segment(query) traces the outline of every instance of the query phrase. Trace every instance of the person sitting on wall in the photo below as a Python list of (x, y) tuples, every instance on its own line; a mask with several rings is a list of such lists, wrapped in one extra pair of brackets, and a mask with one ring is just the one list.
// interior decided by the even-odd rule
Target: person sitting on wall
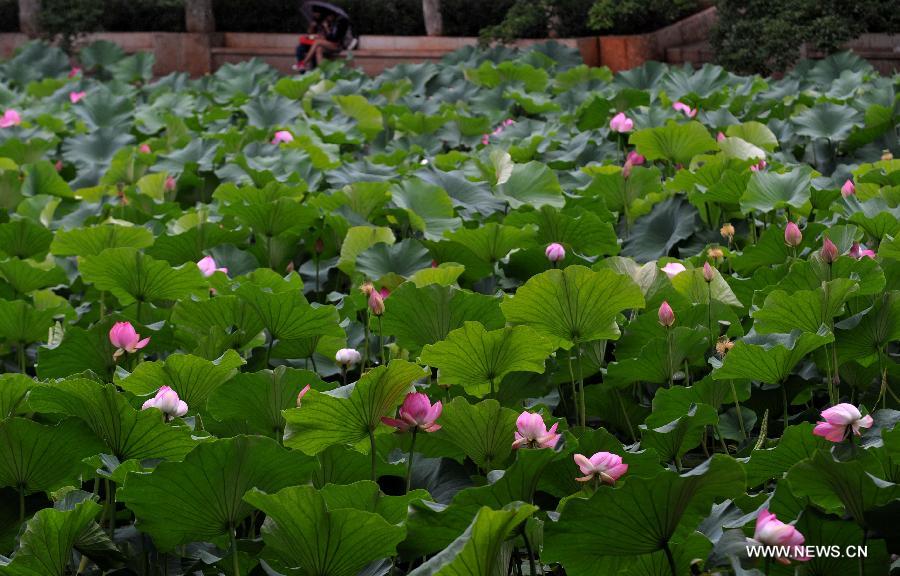
[(337, 54), (344, 49), (344, 42), (350, 28), (350, 23), (348, 19), (331, 12), (323, 15), (321, 11), (315, 9), (313, 21), (310, 25), (309, 33), (301, 37), (296, 50), (297, 63), (291, 68), (302, 73), (317, 67), (327, 55)]

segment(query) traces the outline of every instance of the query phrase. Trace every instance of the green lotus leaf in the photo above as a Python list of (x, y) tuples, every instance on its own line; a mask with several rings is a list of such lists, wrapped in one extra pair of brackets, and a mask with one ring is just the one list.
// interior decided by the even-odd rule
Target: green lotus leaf
[(463, 228), (446, 235), (448, 239), (467, 248), (481, 261), (495, 263), (506, 257), (513, 249), (522, 249), (534, 245), (534, 230), (530, 228), (523, 229), (494, 223), (489, 223), (477, 228)]
[(602, 221), (597, 215), (586, 211), (573, 217), (549, 206), (545, 206), (539, 210), (512, 213), (504, 220), (504, 224), (522, 228), (529, 225), (536, 225), (538, 229), (537, 241), (544, 246), (554, 242), (561, 243), (568, 249), (591, 256), (605, 254), (616, 254), (620, 250), (612, 223)]
[(644, 156), (649, 160), (664, 160), (674, 164), (689, 165), (696, 155), (715, 150), (716, 142), (705, 127), (696, 120), (681, 124), (670, 122), (664, 126), (653, 128), (647, 128), (634, 132), (629, 138), (629, 143), (636, 146), (637, 152)]
[(136, 226), (108, 225), (98, 225), (89, 227), (60, 230), (54, 234), (50, 250), (56, 256), (96, 256), (108, 248), (147, 248), (154, 243), (153, 233), (145, 228)]
[(617, 339), (620, 333), (615, 321), (616, 315), (627, 309), (643, 308), (644, 301), (640, 288), (628, 277), (607, 269), (595, 272), (583, 266), (569, 266), (562, 270), (553, 269), (532, 277), (518, 290), (513, 298), (504, 301), (500, 306), (509, 323), (528, 325), (552, 341), (555, 346), (569, 349), (574, 345), (601, 339)]
[(419, 271), (430, 267), (432, 260), (427, 250), (419, 241), (408, 239), (394, 244), (379, 243), (359, 254), (356, 260), (356, 271), (363, 274), (368, 278), (376, 281), (391, 274), (396, 274), (402, 277), (410, 277)]
[(796, 425), (788, 426), (775, 447), (767, 449), (754, 449), (750, 454), (750, 458), (746, 465), (747, 479), (748, 486), (757, 486), (766, 481), (773, 479), (781, 479), (788, 470), (796, 463), (810, 458), (817, 452), (827, 450), (830, 444), (827, 440), (813, 434), (813, 425), (808, 423), (803, 423)]
[(851, 106), (834, 104), (830, 102), (822, 102), (795, 115), (790, 119), (798, 126), (796, 133), (813, 138), (823, 138), (838, 142), (844, 140), (855, 126), (863, 126), (861, 114)]
[(393, 232), (389, 227), (355, 226), (348, 230), (340, 249), (340, 259), (337, 265), (339, 269), (348, 274), (352, 274), (355, 269), (357, 257), (368, 249), (380, 243), (392, 244), (396, 241)]
[(483, 400), (477, 404), (469, 404), (464, 398), (456, 398), (444, 407), (440, 421), (442, 428), (440, 434), (463, 451), (477, 465), (486, 471), (501, 467), (510, 454), (518, 414), (514, 411), (503, 407), (495, 400)]
[(66, 284), (68, 280), (63, 270), (55, 266), (35, 265), (30, 261), (13, 258), (0, 261), (0, 276), (13, 290), (16, 296), (25, 295), (40, 289)]
[(332, 444), (358, 445), (372, 433), (390, 431), (381, 422), (382, 417), (393, 415), (393, 411), (410, 389), (414, 381), (426, 375), (422, 368), (405, 360), (393, 359), (385, 366), (380, 366), (364, 374), (354, 386), (347, 397), (342, 398), (312, 390), (305, 396), (301, 407), (285, 410), (284, 416), (288, 424), (285, 434), (285, 445), (312, 455), (318, 454)]
[(757, 211), (765, 213), (778, 209), (794, 209), (797, 213), (806, 214), (809, 206), (812, 169), (805, 165), (782, 174), (771, 171), (756, 171), (751, 177), (746, 190), (741, 199), (741, 209), (745, 212)]
[(592, 174), (592, 181), (585, 191), (589, 194), (595, 194), (603, 199), (609, 209), (623, 214), (629, 224), (633, 223), (636, 219), (648, 213), (656, 203), (663, 199), (661, 182), (659, 170), (654, 167), (637, 166), (632, 168), (630, 175), (626, 179), (619, 168), (607, 167), (584, 169)]
[(780, 290), (774, 290), (767, 295), (762, 307), (752, 312), (754, 327), (758, 333), (787, 332), (796, 329), (806, 332), (814, 333), (823, 325), (830, 325), (834, 317), (843, 313), (845, 301), (858, 290), (858, 283), (842, 277), (829, 282), (823, 283), (823, 287), (815, 291), (799, 290), (790, 294)]
[(480, 322), (486, 329), (493, 330), (503, 327), (505, 320), (500, 310), (500, 300), (493, 297), (435, 284), (420, 287), (411, 282), (406, 282), (394, 291), (385, 302), (385, 312), (383, 316), (383, 328), (385, 333), (395, 336), (402, 347), (411, 350), (416, 350), (428, 344), (434, 344), (445, 339), (450, 332), (462, 327), (466, 321)]
[(718, 417), (715, 409), (705, 404), (692, 404), (685, 414), (670, 422), (660, 425), (655, 424), (652, 419), (648, 419), (646, 424), (641, 424), (641, 445), (654, 450), (664, 462), (674, 460), (677, 464), (684, 454), (700, 445), (704, 438), (706, 426), (717, 425)]
[[(316, 461), (299, 452), (287, 450), (270, 438), (239, 436), (200, 444), (180, 462), (162, 462), (149, 474), (130, 473), (117, 496), (137, 517), (136, 528), (150, 534), (160, 549), (172, 551), (178, 545), (201, 539), (227, 546), (229, 531), (251, 514), (255, 507), (242, 497), (250, 490), (255, 489), (273, 492), (303, 482), (310, 477)], [(173, 503), (180, 512), (174, 519), (169, 508), (159, 504), (163, 501)]]
[(697, 211), (693, 206), (679, 198), (673, 197), (655, 205), (650, 213), (640, 218), (636, 222), (624, 244), (622, 255), (633, 257), (637, 261), (641, 263), (667, 256), (676, 244), (687, 239), (694, 234), (698, 224)]
[(725, 132), (727, 136), (739, 138), (754, 145), (771, 152), (775, 150), (778, 146), (778, 140), (774, 133), (765, 125), (756, 121), (749, 121), (741, 124), (729, 126)]
[(900, 340), (900, 291), (887, 291), (875, 297), (873, 306), (837, 324), (838, 329), (835, 334), (839, 358), (842, 363), (850, 359), (854, 359), (864, 366), (870, 366), (878, 360), (878, 356), (889, 342)]
[(20, 259), (34, 259), (39, 261), (44, 259), (49, 251), (51, 243), (54, 239), (54, 233), (42, 226), (28, 219), (21, 218), (0, 224), (0, 252), (6, 255)]
[(610, 363), (607, 370), (607, 380), (611, 386), (623, 388), (636, 382), (647, 382), (661, 384), (666, 383), (675, 378), (682, 379), (684, 374), (679, 372), (685, 362), (691, 362), (698, 358), (702, 358), (705, 351), (709, 346), (707, 329), (701, 328), (676, 327), (672, 331), (672, 348), (671, 365), (668, 350), (667, 338), (654, 338), (646, 342), (638, 357), (626, 358)]
[(57, 314), (55, 310), (40, 310), (21, 300), (9, 301), (0, 299), (0, 338), (4, 339), (11, 344), (21, 346), (25, 343), (31, 343), (43, 341), (48, 338), (48, 330), (53, 324), (54, 318)]
[(452, 331), (441, 341), (424, 346), (420, 357), (421, 361), (439, 370), (439, 382), (444, 385), (461, 385), (469, 394), (480, 397), (488, 393), (493, 394), (508, 373), (524, 371), (542, 373), (545, 369), (545, 360), (556, 348), (553, 342), (542, 337), (538, 332), (527, 326), (515, 326), (488, 331), (478, 322), (467, 321), (462, 327)]
[(712, 375), (715, 380), (734, 379), (746, 379), (775, 384), (783, 382), (799, 361), (812, 351), (828, 343), (833, 342), (835, 336), (823, 325), (816, 333), (802, 332), (798, 329), (786, 334), (751, 335), (737, 341), (733, 349), (729, 351), (721, 367), (713, 371)]
[(511, 174), (508, 179), (498, 187), (498, 196), (507, 202), (514, 209), (526, 205), (539, 209), (544, 206), (551, 206), (560, 208), (566, 203), (556, 174), (550, 168), (539, 162), (533, 161), (525, 164), (517, 164), (513, 166)]
[(270, 333), (273, 339), (296, 339), (313, 336), (343, 336), (343, 332), (338, 324), (337, 312), (333, 306), (313, 307), (299, 291), (272, 292), (270, 287), (263, 288), (247, 281), (238, 288), (237, 293), (257, 314), (259, 320)]
[(453, 202), (447, 192), (438, 186), (427, 183), (419, 179), (411, 179), (403, 182), (391, 189), (391, 198), (393, 203), (405, 211), (413, 228), (424, 233), (425, 238), (432, 240), (441, 240), (445, 231), (451, 231), (459, 228), (462, 224), (461, 220), (454, 216)]
[(344, 114), (356, 120), (358, 129), (365, 135), (368, 140), (372, 140), (377, 134), (383, 130), (383, 117), (381, 111), (375, 106), (368, 102), (364, 95), (353, 94), (351, 95), (335, 96), (334, 99)]

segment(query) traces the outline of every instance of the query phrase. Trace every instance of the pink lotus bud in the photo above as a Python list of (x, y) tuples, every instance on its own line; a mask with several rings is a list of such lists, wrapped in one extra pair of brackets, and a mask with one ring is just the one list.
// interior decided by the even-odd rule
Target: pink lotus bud
[(715, 276), (715, 272), (713, 268), (709, 263), (710, 262), (705, 262), (703, 268), (703, 274), (704, 280), (708, 283), (712, 281)]
[(545, 250), (545, 254), (548, 260), (555, 263), (563, 260), (566, 255), (564, 247), (558, 243), (550, 243)]
[(79, 67), (72, 67), (68, 74), (68, 78), (73, 78), (78, 75), (82, 73), (82, 69)]
[(21, 124), (21, 118), (19, 114), (16, 110), (12, 109), (7, 109), (4, 113), (2, 117), (0, 117), (0, 128), (8, 128), (13, 126), (17, 126)]
[(673, 310), (667, 301), (663, 301), (658, 310), (658, 320), (661, 325), (668, 328), (675, 324), (675, 315)]
[(665, 266), (661, 269), (670, 279), (685, 271), (686, 270), (685, 266), (680, 263), (674, 262), (670, 262)]
[(851, 247), (849, 254), (852, 257), (858, 260), (866, 257), (874, 259), (876, 257), (876, 253), (870, 249), (866, 249), (862, 248), (858, 242), (854, 242)]
[(176, 391), (167, 386), (162, 386), (157, 392), (155, 396), (144, 402), (142, 406), (142, 410), (155, 408), (163, 412), (167, 421), (171, 418), (184, 416), (188, 411), (188, 406), (184, 401), (180, 399)]
[(301, 407), (301, 403), (304, 396), (308, 393), (312, 386), (308, 384), (299, 392), (296, 401), (296, 405), (298, 408)]
[(382, 299), (385, 300), (390, 296), (390, 291), (387, 287), (383, 286), (378, 291)]
[(196, 263), (204, 277), (209, 277), (218, 271), (226, 274), (228, 273), (228, 269), (224, 267), (218, 267), (213, 257), (209, 256), (206, 256)]
[(605, 484), (613, 485), (628, 470), (628, 464), (625, 464), (620, 456), (609, 452), (598, 452), (588, 458), (581, 454), (574, 454), (574, 460), (584, 476), (575, 479), (580, 482), (586, 482), (598, 477)]
[(841, 193), (844, 198), (846, 198), (856, 193), (855, 186), (851, 179), (847, 179), (841, 188)]
[(141, 339), (130, 322), (118, 322), (113, 325), (109, 332), (109, 340), (117, 349), (112, 357), (116, 359), (125, 353), (134, 353), (143, 348), (149, 343), (150, 338)]
[(509, 119), (504, 120), (502, 124), (505, 128), (506, 127), (510, 126), (516, 123), (515, 122), (512, 118), (507, 118)]
[(832, 442), (841, 442), (852, 433), (858, 436), (862, 434), (860, 428), (870, 428), (873, 424), (873, 419), (871, 415), (863, 416), (857, 407), (847, 403), (841, 403), (825, 410), (820, 414), (824, 421), (816, 424), (812, 434), (823, 437)]
[(646, 162), (646, 158), (640, 154), (633, 150), (629, 151), (626, 157), (626, 162), (630, 162), (632, 166), (642, 165)]
[(673, 109), (677, 111), (682, 112), (686, 117), (690, 118), (694, 118), (699, 110), (697, 109), (693, 109), (688, 105), (679, 101), (673, 103)]
[(381, 421), (388, 426), (395, 427), (400, 433), (412, 430), (428, 432), (435, 432), (442, 427), (436, 423), (442, 412), (442, 403), (438, 401), (432, 405), (429, 398), (425, 393), (414, 392), (406, 395), (402, 405), (399, 410), (399, 419), (382, 417)]
[(765, 507), (760, 512), (757, 518), (753, 540), (763, 545), (784, 547), (782, 552), (789, 552), (786, 556), (778, 557), (777, 561), (785, 565), (790, 564), (790, 559), (801, 561), (809, 560), (809, 557), (802, 556), (793, 554), (795, 546), (802, 546), (805, 540), (804, 536), (792, 525), (783, 523), (776, 518), (775, 514), (770, 513)]
[(827, 263), (831, 264), (837, 259), (838, 255), (838, 250), (835, 244), (826, 236), (823, 241), (823, 245), (820, 252), (822, 259)]
[(759, 161), (759, 162), (755, 164), (750, 166), (750, 170), (754, 172), (757, 172), (762, 170), (766, 168), (767, 164), (765, 160), (764, 159)]
[(175, 179), (172, 175), (167, 175), (164, 184), (164, 189), (168, 191), (175, 190), (177, 184)]
[(611, 119), (609, 125), (611, 131), (619, 133), (626, 133), (632, 131), (634, 127), (634, 123), (632, 119), (628, 118), (623, 112), (620, 112)]
[(487, 146), (489, 143), (489, 138), (490, 138), (488, 134), (483, 134), (481, 141), (482, 145)]
[(69, 98), (71, 103), (76, 104), (86, 96), (86, 91), (73, 91), (69, 93)]
[(623, 179), (627, 180), (630, 176), (632, 169), (633, 166), (630, 162), (626, 160), (623, 167), (622, 173)]
[(57, 160), (54, 164), (54, 167), (57, 172), (61, 172), (63, 168), (63, 164), (61, 160)]
[(368, 298), (368, 306), (371, 313), (376, 316), (380, 316), (384, 313), (385, 307), (383, 298), (380, 292), (377, 290), (372, 289), (369, 293)]
[(540, 414), (523, 411), (518, 418), (516, 423), (517, 429), (514, 434), (515, 440), (512, 445), (513, 450), (523, 447), (534, 448), (551, 448), (555, 447), (559, 439), (560, 435), (556, 433), (558, 423), (554, 423), (548, 430), (541, 415)]
[(726, 139), (726, 135), (722, 132), (720, 130), (717, 134), (716, 138), (718, 142), (724, 141)]
[(798, 247), (802, 241), (802, 234), (798, 226), (792, 222), (788, 222), (784, 234), (785, 244), (792, 247)]
[(148, 154), (151, 153), (151, 149), (149, 145), (146, 143), (142, 143), (139, 147), (139, 151), (144, 154)]
[(344, 348), (337, 351), (335, 358), (337, 363), (345, 367), (359, 363), (361, 359), (361, 354), (355, 349)]
[(290, 143), (295, 139), (291, 133), (291, 132), (284, 130), (275, 132), (272, 144)]
[(314, 250), (317, 254), (321, 254), (324, 250), (324, 242), (321, 237), (317, 238), (314, 244)]

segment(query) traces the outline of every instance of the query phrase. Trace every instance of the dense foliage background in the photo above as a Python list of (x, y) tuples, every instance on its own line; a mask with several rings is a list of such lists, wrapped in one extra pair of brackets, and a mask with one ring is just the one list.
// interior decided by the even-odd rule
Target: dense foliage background
[[(258, 60), (228, 65), (205, 77), (152, 77), (153, 59), (101, 41), (80, 51), (76, 69), (60, 49), (33, 42), (0, 67), (0, 504), (0, 576), (239, 574), (395, 575), (610, 574), (681, 576), (709, 571), (749, 576), (886, 574), (900, 545), (899, 365), (900, 313), (900, 163), (889, 152), (898, 149), (898, 76), (884, 78), (851, 53), (802, 64), (780, 79), (736, 75), (718, 66), (672, 67), (655, 63), (617, 74), (582, 65), (576, 53), (551, 42), (529, 51), (461, 49), (438, 63), (401, 65), (372, 79), (338, 61), (303, 76), (284, 77)], [(748, 557), (747, 544), (797, 542), (797, 534), (807, 545), (868, 546), (868, 556), (765, 561)]]

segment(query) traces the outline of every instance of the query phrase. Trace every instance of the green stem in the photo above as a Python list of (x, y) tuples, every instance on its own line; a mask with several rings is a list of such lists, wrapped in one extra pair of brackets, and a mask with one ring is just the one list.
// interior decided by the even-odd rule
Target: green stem
[[(536, 576), (537, 572), (536, 568), (536, 564), (534, 551), (532, 546), (527, 535), (527, 529), (523, 526), (522, 534), (526, 550), (528, 554), (529, 560), (529, 564), (530, 572), (531, 576)], [(544, 570), (541, 570), (542, 575)]]
[(673, 352), (672, 350), (673, 346), (673, 340), (671, 327), (666, 327), (667, 335), (667, 355), (668, 377), (669, 388), (672, 388), (674, 384), (674, 375)]
[(708, 294), (707, 310), (708, 322), (709, 337), (709, 341), (708, 345), (714, 349), (716, 344), (716, 340), (713, 329), (712, 318), (712, 310), (711, 312), (712, 305), (711, 286), (711, 282), (707, 282)]
[(19, 340), (17, 347), (18, 364), (20, 372), (24, 375), (26, 372), (26, 365), (25, 344)]
[(364, 350), (362, 368), (362, 372), (365, 372), (368, 364), (369, 354), (369, 336), (370, 332), (369, 321), (369, 315), (367, 310), (363, 310), (364, 320), (363, 322), (364, 326)]
[(105, 316), (106, 312), (105, 307), (105, 301), (106, 291), (100, 291), (99, 300), (99, 320), (102, 321)]
[(18, 490), (19, 494), (19, 524), (24, 523), (26, 510), (25, 499), (25, 489), (23, 485), (20, 485)]
[(229, 530), (231, 543), (232, 557), (232, 563), (234, 576), (240, 576), (240, 565), (238, 555), (236, 536), (236, 531), (233, 523), (229, 525)]
[(320, 261), (318, 255), (315, 258), (315, 292), (316, 296), (315, 297), (316, 301), (319, 301), (320, 283), (319, 277), (320, 269)]
[(572, 350), (567, 351), (568, 366), (570, 375), (571, 387), (574, 415), (574, 419), (577, 424), (578, 416), (578, 406), (577, 387), (576, 380), (574, 376), (574, 371), (572, 365)]
[(379, 343), (381, 358), (381, 364), (382, 366), (386, 365), (386, 359), (384, 339), (383, 334), (382, 324), (382, 320), (381, 315), (377, 316), (378, 321), (379, 339)]
[(782, 397), (783, 404), (784, 424), (784, 428), (787, 429), (789, 421), (788, 405), (788, 401), (786, 389), (784, 382), (780, 382), (780, 386)]
[(275, 341), (274, 335), (270, 334), (266, 349), (265, 358), (264, 369), (267, 369), (269, 367), (270, 361), (271, 352), (274, 344), (274, 339)]
[(747, 434), (738, 398), (734, 384), (733, 380), (729, 381), (738, 418), (739, 424), (743, 439), (747, 439)]
[(576, 358), (578, 363), (579, 375), (579, 419), (582, 427), (586, 427), (586, 404), (584, 387), (583, 370), (581, 352), (581, 346), (579, 343), (576, 347)]
[(675, 560), (672, 552), (669, 546), (668, 541), (666, 541), (663, 546), (664, 551), (669, 565), (671, 576), (678, 576), (677, 571)]
[(377, 455), (375, 437), (374, 432), (374, 428), (370, 428), (368, 433), (370, 442), (371, 462), (371, 479), (374, 483), (377, 479), (376, 475), (376, 471)]
[(634, 429), (627, 411), (621, 396), (620, 390), (614, 388), (614, 392), (623, 413), (624, 418), (633, 442), (636, 443), (637, 441), (636, 435)]
[(409, 455), (407, 466), (406, 479), (406, 491), (407, 495), (410, 491), (411, 485), (411, 477), (414, 458), (414, 451), (416, 439), (417, 432), (418, 428), (416, 427), (412, 429), (412, 434)]

